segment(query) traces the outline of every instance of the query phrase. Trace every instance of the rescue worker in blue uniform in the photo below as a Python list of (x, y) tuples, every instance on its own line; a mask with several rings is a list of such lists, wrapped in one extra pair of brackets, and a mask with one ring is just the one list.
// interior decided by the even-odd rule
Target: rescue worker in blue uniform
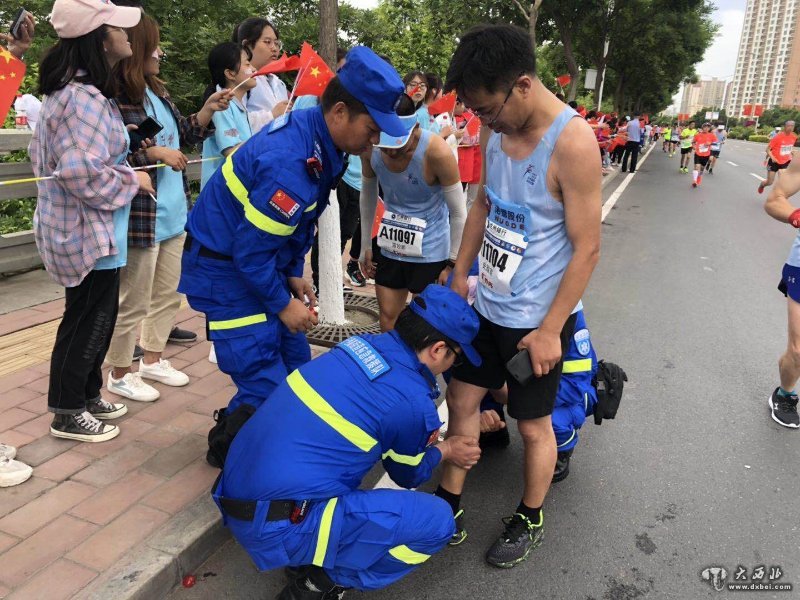
[(396, 484), (411, 489), (425, 482), (442, 459), (471, 469), (481, 455), (476, 438), (453, 436), (437, 444), (440, 422), (435, 401), (440, 394), (435, 378), (463, 356), (471, 362), (480, 361), (470, 344), (480, 324), (467, 303), (450, 289), (432, 283), (400, 315), (395, 330), (384, 334), (353, 337), (291, 373), (249, 419), (234, 440), (213, 493), (224, 521), (260, 570), (294, 566), (297, 575), (281, 593), (279, 600), (310, 600), (341, 597), (344, 588), (379, 589), (401, 578), (445, 546), (454, 532), (454, 519), (447, 502), (430, 494), (406, 490), (358, 490), (361, 480), (379, 459)]
[(320, 107), (283, 115), (231, 153), (207, 183), (189, 215), (179, 291), (185, 293), (191, 307), (206, 314), (209, 337), (214, 342), (219, 368), (232, 377), (238, 391), (225, 409), (217, 412), (217, 424), (209, 434), (208, 462), (220, 468), (231, 441), (240, 427), (288, 373), (310, 360), (310, 349), (304, 334), (318, 322), (303, 300), (316, 300), (310, 285), (302, 277), (305, 257), (313, 241), (315, 225), (344, 167), (343, 153), (362, 154), (378, 141), (381, 130), (397, 135), (406, 132), (394, 110), (404, 89), (396, 70), (366, 47), (356, 47), (348, 53), (345, 64), (324, 90)]

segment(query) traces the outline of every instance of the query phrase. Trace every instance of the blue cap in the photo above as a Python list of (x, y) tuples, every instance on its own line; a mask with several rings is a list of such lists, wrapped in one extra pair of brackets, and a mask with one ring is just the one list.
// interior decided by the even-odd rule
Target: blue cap
[(425, 308), (413, 300), (409, 306), (413, 312), (421, 317), (438, 331), (459, 344), (465, 357), (475, 366), (479, 366), (482, 361), (479, 354), (471, 345), (479, 329), (479, 320), (475, 312), (463, 298), (449, 288), (436, 284), (429, 284), (418, 297), (424, 300)]
[(380, 135), (380, 141), (374, 146), (378, 148), (395, 149), (404, 147), (408, 142), (411, 135), (418, 121), (416, 113), (408, 116), (400, 116), (399, 118), (403, 124), (407, 131), (405, 135), (401, 136), (393, 136), (384, 131)]
[(397, 106), (405, 90), (401, 79), (395, 69), (366, 46), (356, 46), (347, 53), (344, 64), (337, 73), (339, 80), (346, 90), (366, 106), (369, 113), (380, 129), (392, 136), (398, 137), (408, 134), (407, 130), (396, 113)]

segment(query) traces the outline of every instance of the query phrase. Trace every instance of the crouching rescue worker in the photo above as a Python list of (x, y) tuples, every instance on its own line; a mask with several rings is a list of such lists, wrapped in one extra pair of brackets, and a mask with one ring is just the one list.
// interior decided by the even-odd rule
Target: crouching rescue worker
[(221, 468), (230, 443), (237, 431), (289, 372), (310, 360), (310, 349), (304, 334), (318, 322), (303, 300), (315, 301), (311, 286), (303, 278), (304, 258), (312, 244), (316, 224), (343, 169), (343, 153), (361, 154), (378, 142), (381, 130), (397, 136), (406, 132), (394, 109), (405, 87), (395, 70), (367, 47), (356, 47), (347, 54), (346, 62), (324, 90), (320, 107), (285, 114), (232, 152), (207, 183), (189, 215), (179, 291), (185, 293), (192, 308), (205, 313), (219, 368), (233, 379), (238, 391), (225, 409), (216, 412), (217, 423), (209, 433), (208, 463)]
[(447, 288), (432, 283), (400, 315), (393, 332), (353, 337), (291, 373), (258, 409), (235, 437), (213, 494), (225, 522), (260, 570), (291, 566), (294, 577), (279, 596), (279, 600), (309, 600), (341, 598), (346, 588), (379, 589), (399, 580), (447, 544), (455, 530), (453, 515), (447, 502), (430, 494), (405, 489), (358, 490), (362, 478), (380, 459), (389, 476), (401, 487), (412, 488), (424, 483), (443, 459), (468, 470), (481, 456), (476, 437), (454, 436), (436, 444), (441, 424), (434, 401), (441, 395), (435, 377), (463, 358), (475, 363), (481, 361), (471, 345), (480, 323), (466, 301)]

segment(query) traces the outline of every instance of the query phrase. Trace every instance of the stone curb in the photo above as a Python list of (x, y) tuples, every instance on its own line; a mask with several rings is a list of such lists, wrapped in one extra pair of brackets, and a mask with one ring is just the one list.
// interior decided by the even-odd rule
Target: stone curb
[(166, 597), (181, 581), (183, 576), (190, 573), (200, 565), (231, 537), (223, 526), (219, 511), (208, 493), (204, 495), (175, 516), (158, 531), (119, 561), (75, 597), (84, 600), (149, 600)]

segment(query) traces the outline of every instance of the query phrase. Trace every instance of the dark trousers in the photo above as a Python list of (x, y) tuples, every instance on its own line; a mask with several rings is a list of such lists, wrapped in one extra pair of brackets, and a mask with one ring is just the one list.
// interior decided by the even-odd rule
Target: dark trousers
[(621, 171), (626, 172), (629, 158), (630, 156), (630, 172), (634, 173), (636, 169), (640, 147), (640, 142), (632, 141), (627, 141), (622, 161)]
[(76, 414), (85, 412), (87, 401), (99, 397), (103, 382), (101, 367), (110, 344), (118, 312), (120, 273), (119, 269), (91, 271), (79, 285), (65, 290), (65, 311), (57, 332), (51, 359), (48, 398), (48, 411), (60, 414)]
[(619, 164), (621, 162), (623, 154), (625, 150), (624, 146), (617, 146), (613, 151), (611, 157), (612, 161)]
[[(360, 253), (360, 247), (361, 243), (359, 222), (360, 214), (360, 191), (341, 181), (337, 187), (336, 192), (339, 206), (341, 244), (340, 252), (344, 252), (347, 243), (352, 237), (353, 241), (350, 252), (351, 259), (357, 260)], [(313, 241), (311, 256), (312, 277), (314, 285), (318, 287), (319, 259), (318, 232)]]

